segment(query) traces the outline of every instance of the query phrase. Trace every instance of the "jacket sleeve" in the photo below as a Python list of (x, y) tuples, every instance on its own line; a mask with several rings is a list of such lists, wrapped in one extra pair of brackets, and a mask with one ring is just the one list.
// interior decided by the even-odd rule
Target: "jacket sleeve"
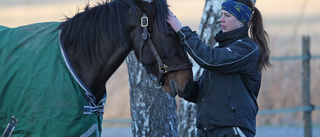
[(198, 92), (199, 82), (197, 81), (192, 82), (194, 83), (189, 83), (186, 87), (183, 93), (183, 95), (178, 95), (181, 97), (190, 102), (196, 103), (197, 99)]
[[(214, 71), (222, 73), (231, 73), (240, 72), (253, 67), (251, 66), (255, 64), (248, 63), (259, 58), (258, 46), (252, 47), (254, 46), (247, 46), (249, 43), (245, 43), (241, 40), (236, 41), (229, 45), (224, 47), (211, 48), (211, 47), (205, 45), (199, 38), (197, 34), (188, 27), (184, 27), (179, 31), (177, 32), (181, 45), (184, 45), (186, 50), (189, 54), (201, 67), (210, 71)], [(254, 54), (255, 59), (251, 55)]]

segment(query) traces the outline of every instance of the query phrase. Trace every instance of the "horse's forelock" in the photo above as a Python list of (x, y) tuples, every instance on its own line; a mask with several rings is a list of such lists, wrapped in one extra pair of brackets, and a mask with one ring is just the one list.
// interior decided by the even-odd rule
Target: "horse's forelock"
[(150, 3), (145, 1), (146, 0), (134, 0), (135, 4), (144, 12), (151, 18), (154, 19), (154, 22), (152, 27), (155, 28), (152, 30), (157, 31), (154, 33), (159, 33), (161, 37), (162, 38), (166, 38), (168, 31), (167, 24), (168, 6), (166, 0), (154, 0), (151, 2)]
[(168, 32), (167, 23), (168, 7), (166, 0), (157, 0), (156, 5), (156, 22), (159, 33), (162, 34), (163, 38), (165, 38), (166, 37)]

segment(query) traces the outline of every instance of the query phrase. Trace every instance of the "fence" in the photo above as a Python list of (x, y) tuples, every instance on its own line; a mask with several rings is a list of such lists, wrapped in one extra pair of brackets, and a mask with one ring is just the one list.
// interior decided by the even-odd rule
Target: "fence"
[[(302, 56), (271, 57), (271, 60), (277, 61), (292, 60), (302, 60), (302, 71), (303, 69), (302, 78), (302, 82), (303, 102), (302, 107), (298, 107), (288, 108), (279, 109), (259, 110), (258, 115), (278, 114), (281, 113), (289, 113), (304, 112), (303, 116), (304, 122), (304, 136), (307, 137), (312, 137), (312, 127), (311, 112), (316, 110), (320, 110), (320, 106), (315, 106), (311, 104), (310, 99), (310, 60), (313, 59), (320, 59), (320, 55), (312, 55), (311, 57), (310, 50), (310, 37), (308, 36), (303, 36), (302, 49)], [(104, 120), (104, 123), (114, 123), (127, 124), (131, 123), (131, 119), (111, 119), (109, 120)]]
[(258, 113), (258, 115), (276, 114), (279, 113), (288, 113), (303, 112), (304, 128), (304, 136), (307, 137), (312, 137), (312, 125), (311, 112), (315, 110), (320, 110), (320, 106), (315, 106), (311, 104), (310, 100), (310, 60), (313, 59), (320, 59), (320, 55), (312, 56), (311, 57), (310, 50), (310, 37), (308, 36), (303, 36), (302, 39), (302, 56), (281, 57), (274, 57), (270, 59), (273, 60), (279, 61), (284, 60), (296, 60), (301, 59), (302, 61), (302, 98), (303, 106), (301, 107), (287, 108), (281, 109), (261, 110)]

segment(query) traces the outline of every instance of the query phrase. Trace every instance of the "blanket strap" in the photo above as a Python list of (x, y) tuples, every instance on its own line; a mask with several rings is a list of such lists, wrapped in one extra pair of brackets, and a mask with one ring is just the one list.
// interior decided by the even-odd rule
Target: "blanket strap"
[(104, 111), (104, 103), (105, 105), (104, 101), (106, 97), (106, 96), (102, 99), (103, 100), (98, 103), (101, 104), (97, 106), (91, 98), (86, 93), (84, 96), (84, 99), (88, 102), (90, 106), (84, 106), (84, 109), (83, 114), (92, 114), (94, 111), (96, 114), (97, 115), (103, 115)]
[(2, 135), (2, 137), (11, 137), (12, 133), (18, 122), (18, 119), (15, 117), (13, 115), (10, 121), (7, 126)]
[(90, 106), (84, 106), (84, 110), (83, 114), (92, 114), (92, 112), (94, 112), (98, 115), (103, 115), (104, 111), (103, 108), (104, 110), (104, 106), (98, 106), (94, 107)]

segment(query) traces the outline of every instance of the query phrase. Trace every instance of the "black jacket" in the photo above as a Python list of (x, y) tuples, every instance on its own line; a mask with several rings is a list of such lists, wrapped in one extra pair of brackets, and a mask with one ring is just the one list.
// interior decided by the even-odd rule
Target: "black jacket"
[(256, 115), (258, 111), (257, 98), (261, 83), (261, 72), (258, 64), (259, 56), (259, 48), (255, 42), (250, 38), (248, 36), (248, 27), (246, 26), (226, 33), (219, 32), (215, 38), (220, 45), (212, 49), (204, 44), (198, 37), (196, 33), (191, 31), (190, 27), (184, 27), (177, 33), (180, 39), (181, 43), (192, 57), (201, 67), (205, 69), (199, 80), (189, 87), (184, 92), (188, 95), (183, 97), (189, 101), (197, 103), (197, 128), (207, 130), (211, 130), (217, 127), (226, 127), (224, 126), (240, 127), (248, 129), (255, 133), (256, 127)]

